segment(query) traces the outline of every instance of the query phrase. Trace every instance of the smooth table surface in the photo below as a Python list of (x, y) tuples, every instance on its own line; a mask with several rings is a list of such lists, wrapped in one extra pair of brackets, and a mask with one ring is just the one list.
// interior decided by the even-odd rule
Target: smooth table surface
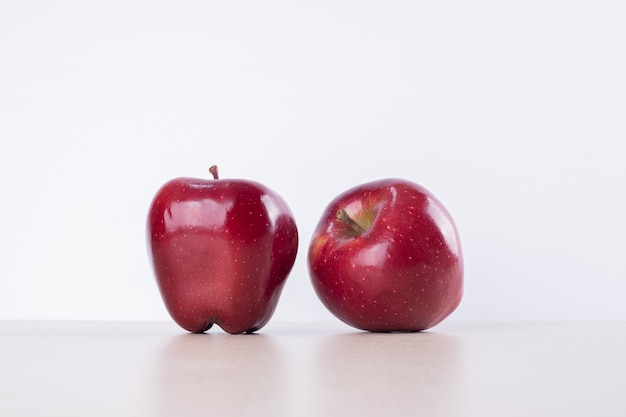
[(444, 323), (424, 333), (377, 334), (357, 331), (340, 323), (271, 323), (254, 335), (228, 335), (215, 328), (203, 335), (189, 334), (169, 322), (62, 322), (0, 321), (0, 416), (338, 416), (590, 416), (626, 416), (626, 323)]

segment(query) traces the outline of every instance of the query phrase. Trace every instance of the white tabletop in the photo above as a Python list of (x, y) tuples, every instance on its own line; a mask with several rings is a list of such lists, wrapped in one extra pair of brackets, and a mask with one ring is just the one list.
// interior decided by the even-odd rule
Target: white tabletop
[(254, 416), (509, 416), (626, 416), (626, 323), (504, 323), (442, 324), (425, 333), (377, 334), (357, 331), (338, 323), (317, 324), (271, 323), (255, 335), (229, 335), (215, 329), (204, 335), (188, 334), (171, 323), (143, 322), (60, 322), (0, 321), (0, 416), (8, 416)]

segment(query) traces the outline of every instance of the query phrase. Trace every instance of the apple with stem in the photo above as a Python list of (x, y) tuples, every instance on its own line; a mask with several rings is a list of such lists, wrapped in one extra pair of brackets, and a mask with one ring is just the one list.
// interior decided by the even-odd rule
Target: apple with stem
[(189, 332), (203, 333), (216, 324), (229, 333), (234, 334), (254, 332), (264, 326), (270, 319), (277, 305), (283, 287), (295, 261), (298, 244), (298, 234), (296, 224), (289, 207), (277, 193), (254, 181), (235, 179), (219, 179), (217, 167), (213, 166), (209, 169), (214, 179), (177, 178), (166, 183), (158, 190), (150, 206), (147, 223), (147, 239), (148, 251), (161, 295), (167, 309), (174, 321)]
[(461, 302), (463, 290), (463, 258), (458, 232), (451, 216), (439, 200), (424, 187), (409, 181), (398, 179), (385, 179), (357, 186), (339, 195), (328, 205), (315, 229), (309, 246), (308, 263), (311, 280), (317, 295), (330, 312), (349, 325), (364, 330), (380, 332), (407, 331), (420, 331), (433, 327), (451, 314)]

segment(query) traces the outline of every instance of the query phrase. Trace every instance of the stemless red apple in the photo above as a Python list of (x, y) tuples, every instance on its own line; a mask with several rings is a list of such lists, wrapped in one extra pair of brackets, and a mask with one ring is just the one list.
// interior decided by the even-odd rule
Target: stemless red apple
[(323, 304), (339, 319), (352, 326), (364, 330), (385, 332), (396, 331), (419, 331), (433, 327), (451, 314), (460, 303), (463, 291), (463, 259), (458, 233), (452, 218), (444, 206), (429, 191), (417, 184), (399, 179), (387, 179), (364, 184), (349, 190), (335, 198), (327, 207), (315, 230), (309, 247), (308, 262), (312, 284)]
[(190, 332), (199, 333), (206, 331), (214, 324), (231, 334), (257, 331), (269, 321), (277, 305), (282, 289), (295, 261), (298, 244), (298, 233), (292, 213), (286, 203), (277, 193), (254, 181), (234, 179), (224, 180), (218, 177), (217, 166), (210, 169), (214, 179), (177, 178), (168, 182), (156, 193), (149, 210), (147, 225), (148, 251), (162, 298), (169, 313), (176, 323)]

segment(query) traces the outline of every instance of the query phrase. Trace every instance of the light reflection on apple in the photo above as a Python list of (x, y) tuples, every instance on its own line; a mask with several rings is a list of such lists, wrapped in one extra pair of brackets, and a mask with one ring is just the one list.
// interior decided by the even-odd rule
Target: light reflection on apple
[[(218, 229), (224, 226), (227, 218), (227, 214), (232, 205), (221, 204), (209, 199), (205, 199), (200, 201), (183, 201), (173, 202), (170, 208), (165, 214), (164, 219), (167, 231), (171, 233), (183, 229), (195, 228), (210, 229)], [(205, 213), (211, 213), (210, 217), (205, 215)], [(182, 218), (185, 222), (180, 222)]]
[(459, 243), (459, 237), (455, 227), (451, 221), (451, 217), (442, 206), (431, 199), (429, 199), (426, 210), (429, 216), (433, 219), (435, 224), (437, 224), (448, 248), (455, 256), (459, 256), (460, 252)]
[(360, 266), (367, 267), (377, 267), (384, 263), (388, 251), (389, 241), (383, 241), (375, 243), (368, 247), (362, 250), (355, 258), (355, 263)]

